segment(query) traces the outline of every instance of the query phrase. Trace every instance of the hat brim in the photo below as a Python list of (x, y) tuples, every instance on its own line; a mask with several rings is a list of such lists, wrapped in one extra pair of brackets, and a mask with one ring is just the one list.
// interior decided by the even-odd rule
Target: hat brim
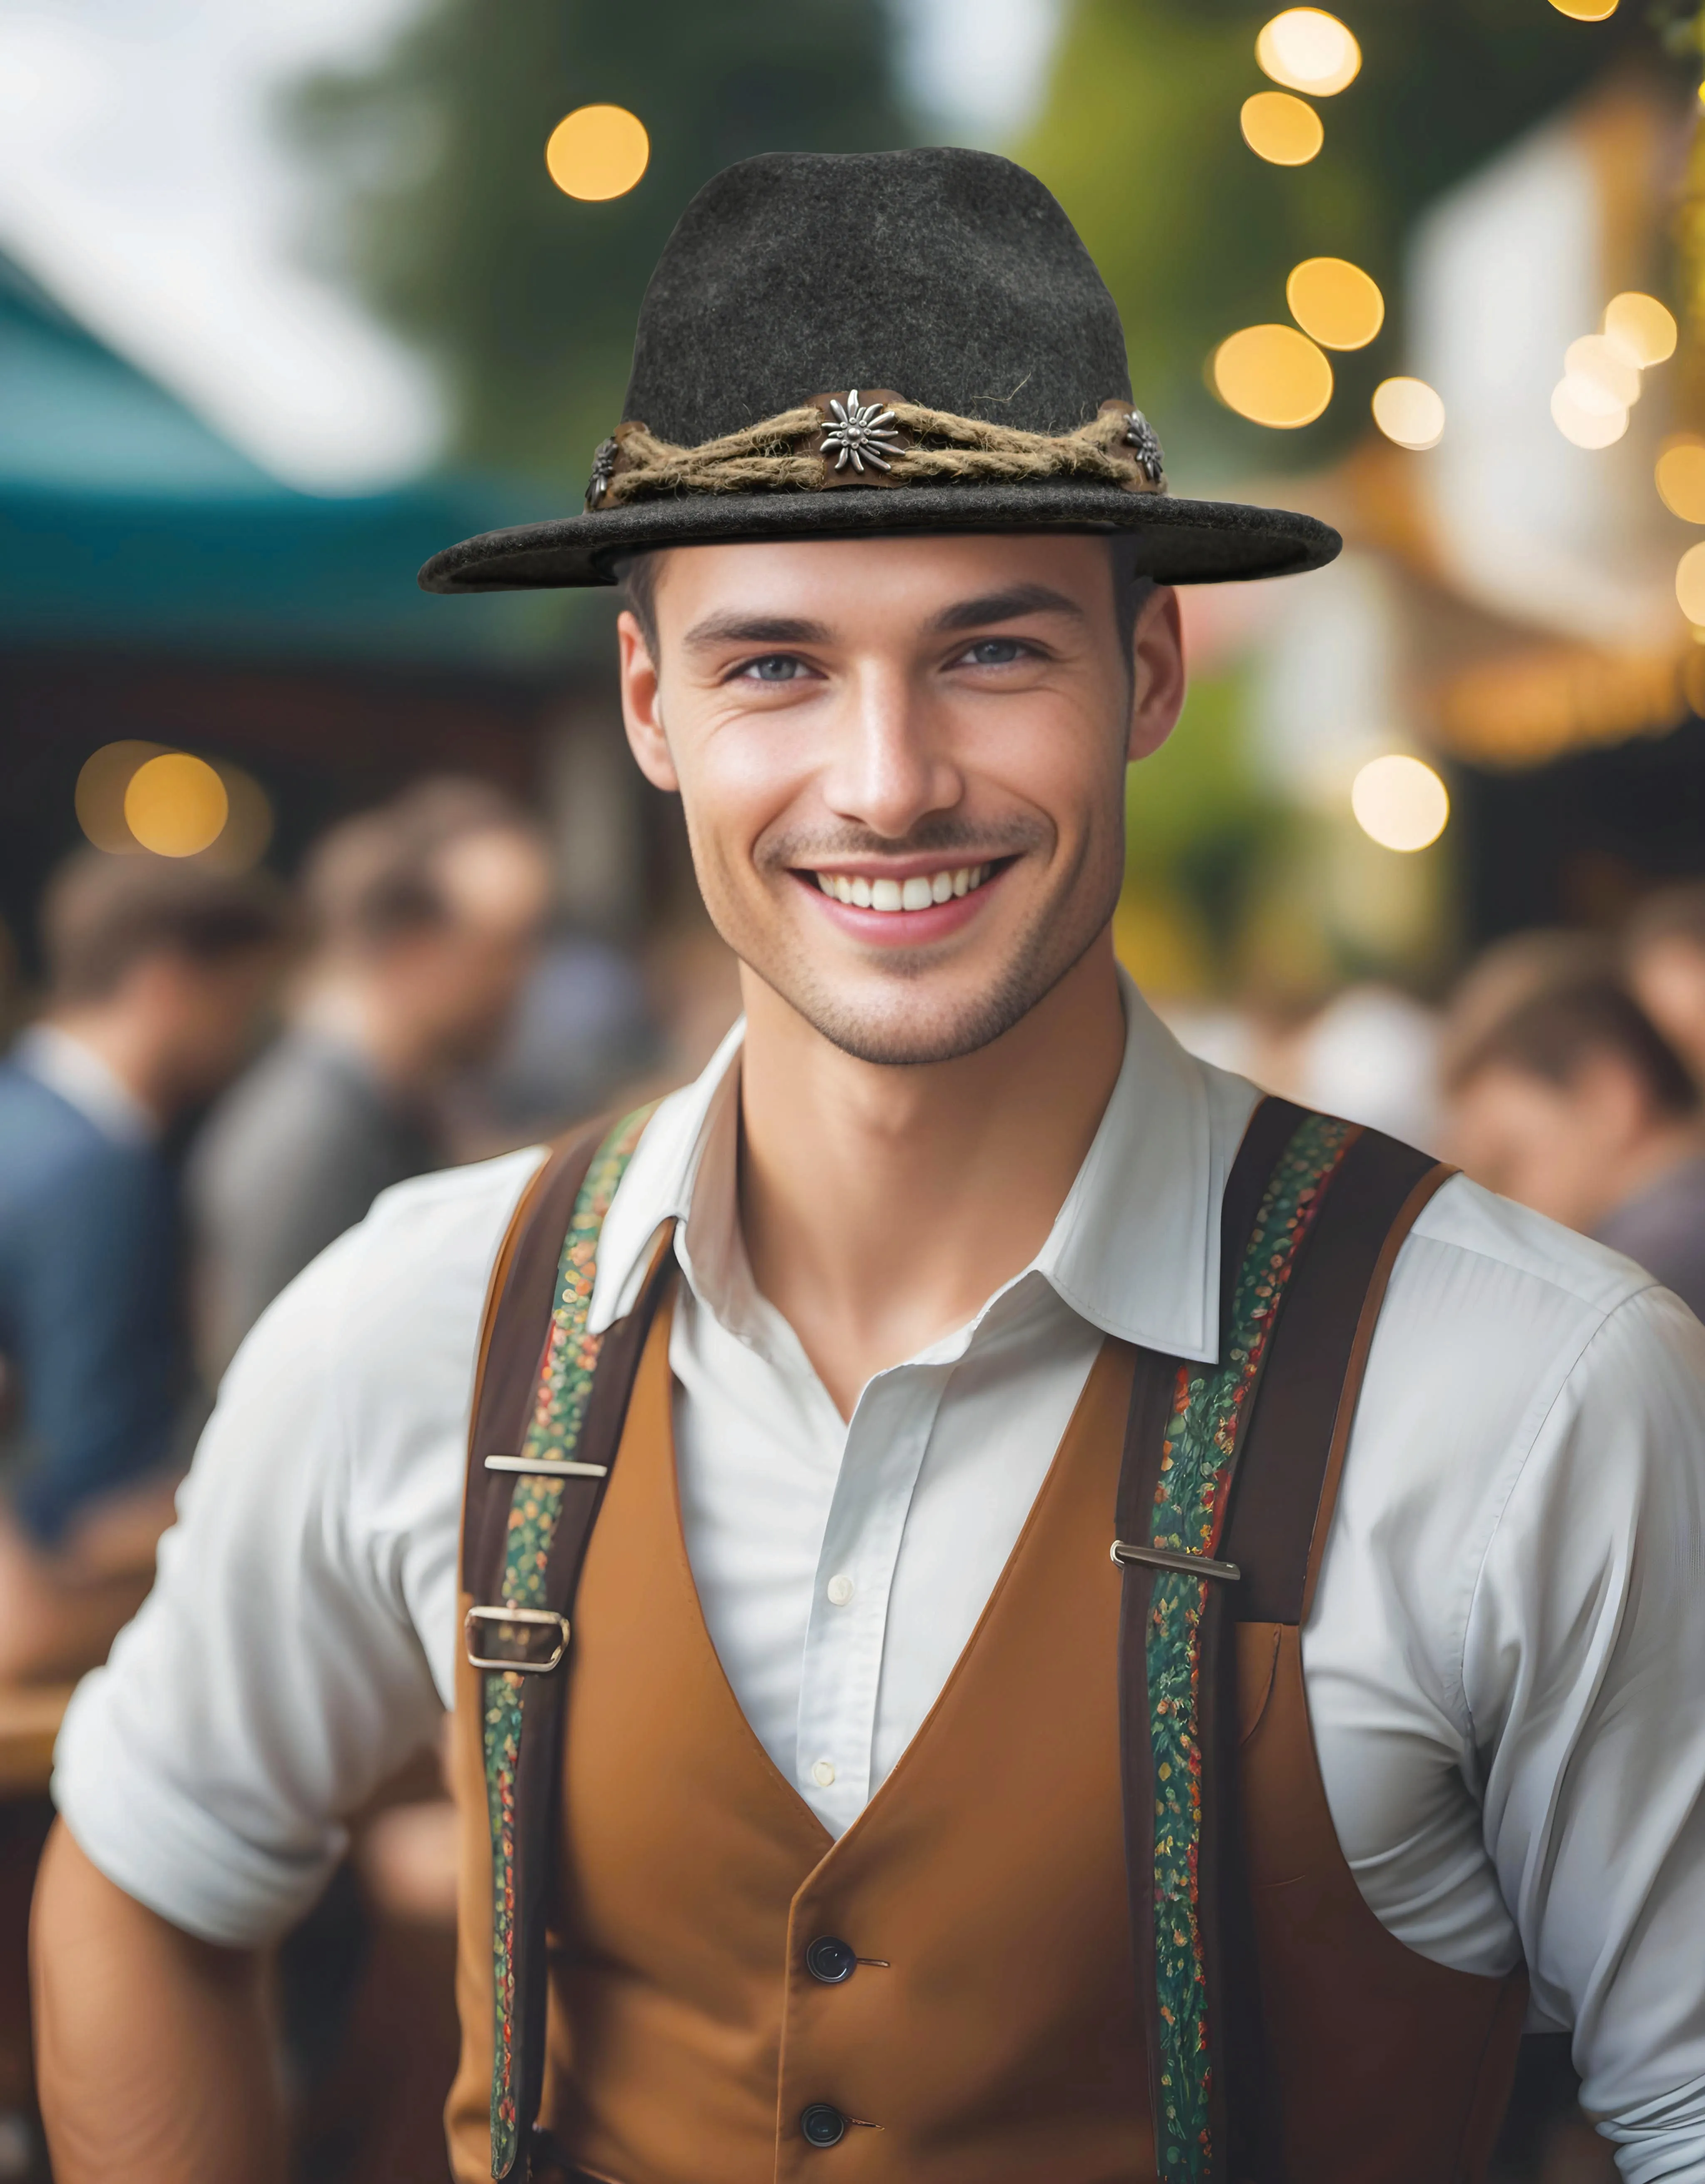
[(616, 582), (612, 564), (633, 553), (675, 546), (920, 531), (942, 532), (1050, 530), (1134, 533), (1143, 543), (1136, 570), (1168, 585), (1259, 578), (1307, 571), (1333, 560), (1342, 546), (1339, 532), (1311, 516), (1283, 510), (1128, 493), (1098, 483), (1046, 480), (989, 485), (694, 496), (643, 501), (612, 510), (485, 532), (433, 555), (419, 573), (421, 589), (443, 594), (604, 586)]

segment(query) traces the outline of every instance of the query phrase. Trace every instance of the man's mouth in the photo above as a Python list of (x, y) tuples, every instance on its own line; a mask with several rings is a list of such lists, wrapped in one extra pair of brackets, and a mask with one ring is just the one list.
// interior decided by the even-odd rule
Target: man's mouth
[(916, 912), (972, 893), (983, 885), (998, 866), (992, 861), (969, 866), (943, 869), (930, 874), (915, 874), (901, 880), (886, 875), (816, 872), (814, 876), (822, 892), (850, 906), (888, 913)]

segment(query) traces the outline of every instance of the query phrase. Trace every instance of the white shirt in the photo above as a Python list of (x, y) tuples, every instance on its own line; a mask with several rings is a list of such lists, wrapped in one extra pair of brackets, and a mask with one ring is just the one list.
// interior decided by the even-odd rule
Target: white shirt
[[(1334, 1825), (1368, 1903), (1397, 1938), (1437, 1961), (1487, 1974), (1527, 1958), (1539, 2025), (1573, 2025), (1587, 2106), (1606, 2117), (1632, 2184), (1705, 2177), (1705, 1329), (1630, 1263), (1457, 1179), (1433, 1199), (1400, 1255), (1374, 1346), (1303, 1657), (1311, 1713)], [(593, 1323), (627, 1307), (660, 1222), (676, 1217), (683, 1275), (671, 1342), (683, 1514), (705, 1615), (736, 1695), (772, 1756), (835, 1830), (852, 1819), (927, 1713), (1014, 1541), (1103, 1333), (1204, 1361), (1217, 1354), (1218, 1198), (1255, 1092), (1185, 1054), (1128, 989), (1126, 1059), (1099, 1133), (1042, 1252), (964, 1329), (872, 1381), (844, 1424), (783, 1322), (754, 1290), (734, 1219), (735, 1039), (653, 1120), (606, 1221)], [(310, 1901), (343, 1841), (338, 1821), (432, 1732), (453, 1678), (458, 1518), (476, 1330), (489, 1268), (536, 1152), (401, 1185), (290, 1287), (238, 1353), (197, 1462), (149, 1602), (75, 1700), (59, 1750), (55, 1792), (84, 1849), (118, 1885), (189, 1930), (234, 1944), (276, 1934)]]

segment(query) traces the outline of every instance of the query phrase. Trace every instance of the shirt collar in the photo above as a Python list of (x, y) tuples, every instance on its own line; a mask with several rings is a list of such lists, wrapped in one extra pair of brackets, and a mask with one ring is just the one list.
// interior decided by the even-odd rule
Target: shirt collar
[[(1073, 1310), (1108, 1334), (1182, 1357), (1205, 1362), (1218, 1355), (1219, 1206), (1232, 1158), (1258, 1093), (1249, 1083), (1199, 1061), (1180, 1045), (1121, 972), (1126, 1035), (1122, 1068), (1094, 1140), (1042, 1248), (1026, 1273), (1040, 1273)], [(588, 1330), (599, 1333), (635, 1303), (660, 1226), (677, 1221), (677, 1253), (697, 1295), (736, 1333), (760, 1306), (738, 1240), (735, 1188), (740, 1052), (744, 1026), (737, 1023), (698, 1080), (665, 1100), (646, 1129), (605, 1220)]]
[(11, 1057), (17, 1065), (85, 1117), (111, 1142), (129, 1146), (151, 1145), (159, 1134), (156, 1118), (101, 1056), (75, 1036), (55, 1024), (40, 1023), (27, 1028), (14, 1043)]

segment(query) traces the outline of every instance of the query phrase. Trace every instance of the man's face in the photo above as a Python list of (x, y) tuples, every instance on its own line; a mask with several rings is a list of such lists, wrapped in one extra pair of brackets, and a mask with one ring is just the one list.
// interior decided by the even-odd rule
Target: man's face
[(1161, 591), (1144, 608), (1134, 665), (1119, 642), (1108, 548), (1100, 538), (1026, 534), (749, 544), (673, 549), (656, 571), (657, 663), (631, 615), (621, 620), (623, 705), (636, 756), (655, 785), (681, 791), (699, 885), (716, 928), (745, 964), (824, 1037), (860, 1059), (896, 1065), (945, 1061), (982, 1047), (1011, 1028), (1078, 961), (1109, 922), (1123, 877), (1123, 783), (1127, 760), (1156, 748), (1175, 720), (1184, 684), (1174, 598)]
[(551, 876), (543, 850), (528, 835), (495, 827), (455, 841), (443, 851), (437, 877), (449, 913), (443, 922), (398, 943), (388, 967), (388, 977), (424, 1034), (423, 1043), (440, 1067), (471, 1065), (488, 1057), (500, 1043), (508, 1028), (520, 991), (535, 959), (550, 901)]
[(1705, 1082), (1705, 949), (1678, 934), (1650, 942), (1638, 952), (1630, 967), (1631, 982), (1643, 1006), (1700, 1081)]
[(275, 992), (282, 963), (278, 950), (256, 947), (203, 962), (168, 950), (143, 959), (135, 967), (126, 984), (131, 995), (159, 1030), (162, 1095), (174, 1108), (192, 1106), (217, 1092), (246, 1061), (257, 1039), (262, 1011)]
[(1633, 1072), (1613, 1057), (1605, 1055), (1585, 1061), (1568, 1083), (1558, 1084), (1509, 1064), (1492, 1064), (1477, 1072), (1453, 1098), (1451, 1115), (1451, 1154), (1477, 1182), (1572, 1228), (1590, 1234), (1624, 1195), (1626, 1162), (1652, 1126), (1648, 1101)]

